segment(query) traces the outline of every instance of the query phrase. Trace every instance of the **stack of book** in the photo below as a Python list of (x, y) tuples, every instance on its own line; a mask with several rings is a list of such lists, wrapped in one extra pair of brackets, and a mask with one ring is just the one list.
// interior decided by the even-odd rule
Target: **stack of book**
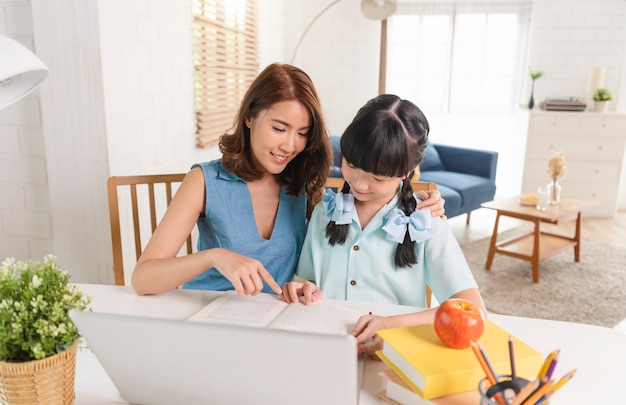
[[(438, 338), (432, 323), (401, 328), (382, 330), (377, 333), (384, 341), (383, 349), (376, 353), (390, 369), (382, 372), (381, 376), (386, 380), (386, 390), (380, 394), (381, 398), (392, 404), (402, 404), (409, 405), (479, 403), (477, 387), (481, 379), (485, 377), (484, 371), (471, 348), (461, 349), (454, 349), (447, 346)], [(535, 376), (544, 359), (542, 354), (488, 319), (480, 342), (487, 352), (493, 368), (497, 374), (511, 374), (511, 369), (509, 346), (509, 338), (513, 339), (515, 347), (515, 371), (517, 376), (528, 379)]]
[(568, 99), (546, 99), (544, 102), (540, 103), (540, 107), (545, 110), (550, 111), (585, 111), (587, 106), (585, 102), (578, 98), (570, 98)]

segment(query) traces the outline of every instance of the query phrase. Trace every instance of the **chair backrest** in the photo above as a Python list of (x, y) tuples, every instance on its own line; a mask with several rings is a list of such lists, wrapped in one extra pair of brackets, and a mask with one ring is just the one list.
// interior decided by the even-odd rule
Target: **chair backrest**
[[(123, 240), (121, 230), (123, 226), (122, 221), (132, 216), (132, 226), (131, 231), (135, 249), (135, 260), (139, 259), (145, 245), (156, 228), (164, 212), (171, 201), (175, 192), (185, 176), (184, 172), (175, 174), (164, 174), (129, 176), (114, 176), (109, 178), (107, 183), (113, 258), (113, 266), (116, 285), (125, 285), (123, 245), (129, 245), (130, 241)], [(186, 254), (192, 253), (192, 238), (190, 234), (186, 242)], [(142, 243), (142, 241), (142, 228), (146, 237)]]
[[(412, 180), (411, 185), (414, 191), (424, 190), (425, 191), (433, 190), (437, 190), (437, 185), (432, 182), (428, 182), (418, 181)], [(326, 182), (326, 188), (332, 188), (336, 190), (341, 190), (344, 184), (344, 179), (335, 177), (329, 177)], [(426, 304), (429, 309), (431, 307), (432, 297), (432, 292), (429, 286), (426, 283), (425, 288)]]
[[(432, 182), (427, 182), (412, 180), (411, 184), (414, 191), (424, 190), (426, 191), (433, 190), (437, 190), (438, 188), (436, 184)], [(340, 177), (328, 177), (325, 184), (327, 188), (331, 188), (340, 190), (344, 184), (344, 179)]]

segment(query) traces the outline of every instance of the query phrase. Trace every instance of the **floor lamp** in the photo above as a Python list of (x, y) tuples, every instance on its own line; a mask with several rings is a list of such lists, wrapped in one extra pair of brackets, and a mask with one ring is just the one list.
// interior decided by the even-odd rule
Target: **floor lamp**
[[(395, 12), (397, 8), (396, 0), (361, 0), (361, 12), (366, 18), (376, 20), (385, 20)], [(317, 20), (331, 8), (343, 0), (335, 0), (322, 9), (311, 21), (301, 35), (294, 49), (290, 63), (293, 64), (300, 46), (306, 35)]]
[(7, 36), (0, 34), (0, 64), (0, 110), (8, 106), (21, 99), (37, 88), (48, 75), (48, 69), (41, 60), (22, 44), (15, 40)]

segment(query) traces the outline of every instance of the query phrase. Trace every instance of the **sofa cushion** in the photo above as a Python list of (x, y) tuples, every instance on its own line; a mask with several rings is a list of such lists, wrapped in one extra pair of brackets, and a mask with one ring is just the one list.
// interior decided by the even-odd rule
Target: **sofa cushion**
[(450, 188), (444, 185), (438, 185), (438, 189), (442, 197), (445, 201), (445, 215), (450, 218), (465, 213), (462, 210), (462, 197), (457, 191)]
[(435, 147), (430, 143), (426, 149), (424, 157), (422, 161), (419, 166), (421, 172), (427, 171), (438, 170), (446, 170), (437, 151)]
[(330, 169), (329, 176), (338, 178), (342, 177), (341, 166), (342, 161), (340, 144), (341, 136), (332, 136), (330, 137), (333, 154), (333, 163)]
[[(495, 183), (488, 181), (483, 177), (462, 173), (446, 171), (430, 171), (421, 173), (420, 181), (428, 181), (436, 183), (440, 189), (447, 187), (457, 191), (462, 196), (461, 205), (462, 212), (467, 212), (479, 208), (481, 203), (486, 201), (485, 196), (493, 196), (495, 193)], [(448, 206), (448, 200), (446, 200), (445, 208), (447, 213), (449, 211)]]

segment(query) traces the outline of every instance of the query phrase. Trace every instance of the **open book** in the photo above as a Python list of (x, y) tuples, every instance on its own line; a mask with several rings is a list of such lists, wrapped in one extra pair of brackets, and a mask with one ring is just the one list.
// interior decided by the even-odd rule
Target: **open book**
[(233, 290), (225, 293), (196, 313), (187, 319), (190, 321), (240, 325), (256, 327), (262, 327), (295, 331), (311, 332), (323, 334), (346, 335), (350, 333), (354, 325), (360, 316), (365, 314), (362, 310), (356, 309), (343, 302), (328, 300), (321, 300), (307, 306), (301, 303), (288, 304), (275, 295), (266, 293), (261, 293), (256, 296), (248, 296), (238, 297)]

